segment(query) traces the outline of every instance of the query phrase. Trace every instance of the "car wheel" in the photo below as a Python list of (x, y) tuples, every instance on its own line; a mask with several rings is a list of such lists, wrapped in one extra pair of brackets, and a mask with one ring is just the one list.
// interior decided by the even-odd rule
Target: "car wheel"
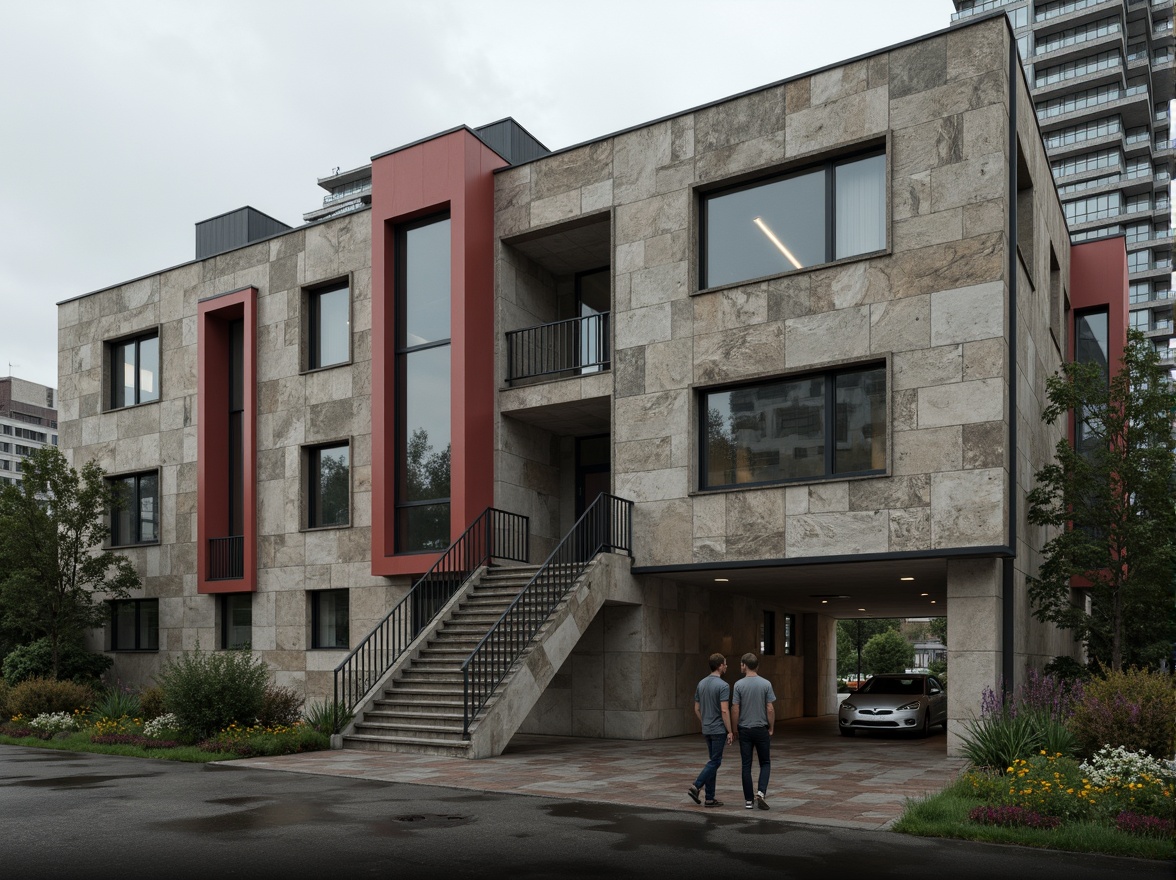
[(843, 736), (851, 737), (854, 736), (856, 731), (854, 729), (846, 727), (839, 727), (839, 733)]
[(921, 735), (927, 738), (930, 734), (930, 710), (928, 709), (924, 714), (922, 727), (921, 728)]

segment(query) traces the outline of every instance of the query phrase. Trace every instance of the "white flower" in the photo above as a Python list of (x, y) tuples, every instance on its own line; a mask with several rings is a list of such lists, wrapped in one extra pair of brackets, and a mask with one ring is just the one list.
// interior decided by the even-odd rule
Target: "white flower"
[(78, 730), (78, 726), (73, 716), (64, 712), (44, 713), (37, 716), (28, 723), (30, 727), (53, 733)]
[(178, 718), (173, 713), (166, 713), (148, 722), (144, 727), (144, 734), (149, 737), (155, 738), (159, 738), (166, 732), (178, 730), (180, 726)]

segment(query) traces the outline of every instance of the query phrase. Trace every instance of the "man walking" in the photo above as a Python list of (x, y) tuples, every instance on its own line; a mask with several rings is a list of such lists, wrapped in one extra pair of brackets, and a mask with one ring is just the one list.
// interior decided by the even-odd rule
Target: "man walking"
[[(773, 734), (775, 718), (774, 703), (776, 697), (770, 681), (758, 674), (758, 657), (753, 653), (745, 653), (740, 662), (743, 677), (734, 686), (732, 718), (738, 733), (742, 763), (742, 783), (746, 808), (769, 809), (766, 794), (770, 773), (770, 738)], [(758, 788), (752, 789), (751, 763), (754, 749), (759, 765)]]
[(702, 731), (707, 743), (709, 760), (687, 792), (689, 797), (697, 804), (701, 804), (700, 790), (705, 789), (705, 807), (722, 807), (722, 802), (715, 799), (715, 790), (717, 771), (721, 763), (724, 747), (732, 742), (734, 728), (732, 724), (728, 704), (730, 689), (722, 677), (728, 667), (725, 658), (721, 653), (713, 653), (709, 659), (711, 673), (700, 681), (694, 694), (694, 710), (702, 726)]

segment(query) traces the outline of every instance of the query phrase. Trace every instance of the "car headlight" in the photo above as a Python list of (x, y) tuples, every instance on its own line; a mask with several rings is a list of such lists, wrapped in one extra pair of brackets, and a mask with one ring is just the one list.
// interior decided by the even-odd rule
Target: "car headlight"
[(853, 704), (847, 701), (843, 701), (841, 704), (842, 707), (851, 711), (856, 711), (857, 707)]
[(921, 705), (920, 701), (916, 700), (898, 707), (897, 711), (907, 711), (918, 710)]

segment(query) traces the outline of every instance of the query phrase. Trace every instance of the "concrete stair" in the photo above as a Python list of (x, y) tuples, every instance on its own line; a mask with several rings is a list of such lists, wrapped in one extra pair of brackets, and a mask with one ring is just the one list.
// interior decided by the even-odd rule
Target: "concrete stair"
[(471, 742), (463, 737), (464, 682), (460, 666), (537, 571), (539, 566), (510, 565), (487, 569), (436, 628), (412, 659), (397, 670), (385, 685), (382, 693), (365, 709), (343, 741), (345, 748), (466, 756)]

